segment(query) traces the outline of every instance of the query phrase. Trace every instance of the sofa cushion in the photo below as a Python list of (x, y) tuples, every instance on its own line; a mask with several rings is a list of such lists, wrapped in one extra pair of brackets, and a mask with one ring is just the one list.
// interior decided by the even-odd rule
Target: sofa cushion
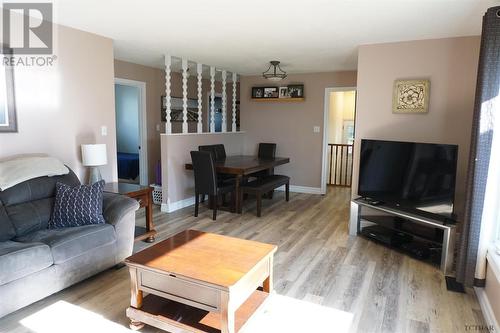
[(0, 202), (0, 242), (12, 239), (16, 236), (15, 230), (9, 217), (8, 216), (6, 211), (2, 204)]
[(60, 183), (56, 183), (56, 197), (52, 217), (49, 223), (49, 228), (51, 229), (81, 226), (95, 224), (104, 224), (105, 220), (102, 214), (103, 208), (103, 190), (105, 182), (102, 180), (91, 185), (81, 185), (73, 187)]
[(41, 243), (23, 243), (12, 241), (0, 242), (0, 285), (2, 285), (15, 280), (29, 275), (42, 270), (52, 265), (53, 261), (52, 255), (48, 245)]
[[(19, 184), (0, 192), (0, 201), (3, 205), (6, 213), (15, 230), (17, 238), (37, 230), (46, 229), (52, 213), (55, 194), (55, 186), (56, 182), (61, 182), (71, 186), (75, 186), (79, 184), (79, 180), (71, 170), (68, 175), (48, 177), (41, 177), (29, 180)], [(0, 223), (2, 223), (2, 216), (0, 211)]]
[(7, 207), (5, 208), (11, 222), (14, 227), (17, 237), (28, 234), (35, 231), (47, 228), (52, 212), (54, 198), (45, 198)]
[(55, 264), (61, 264), (86, 252), (97, 247), (112, 243), (116, 241), (115, 231), (113, 226), (108, 224), (101, 224), (97, 225), (91, 225), (76, 227), (40, 230), (16, 239), (16, 241), (29, 243), (34, 242), (39, 242), (47, 244), (50, 247)]

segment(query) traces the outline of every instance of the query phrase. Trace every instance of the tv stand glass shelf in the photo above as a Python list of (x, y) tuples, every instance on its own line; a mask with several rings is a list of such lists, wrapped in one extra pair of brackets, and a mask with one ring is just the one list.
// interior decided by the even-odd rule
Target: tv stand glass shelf
[(363, 235), (418, 257), (417, 253), (428, 255), (432, 261), (436, 261), (442, 272), (446, 275), (450, 274), (452, 270), (455, 240), (455, 224), (449, 224), (437, 219), (401, 210), (400, 209), (379, 203), (374, 204), (373, 201), (362, 198), (358, 198), (351, 201), (349, 232), (350, 235)]

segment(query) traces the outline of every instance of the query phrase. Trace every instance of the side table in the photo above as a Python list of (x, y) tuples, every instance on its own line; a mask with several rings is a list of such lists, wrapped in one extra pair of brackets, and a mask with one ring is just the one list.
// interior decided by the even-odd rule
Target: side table
[(152, 188), (148, 186), (142, 186), (137, 184), (113, 182), (111, 183), (105, 183), (104, 192), (120, 194), (125, 195), (138, 201), (141, 208), (145, 207), (146, 219), (146, 228), (136, 227), (135, 236), (135, 241), (143, 240), (150, 243), (155, 241), (156, 230), (154, 228), (152, 212)]

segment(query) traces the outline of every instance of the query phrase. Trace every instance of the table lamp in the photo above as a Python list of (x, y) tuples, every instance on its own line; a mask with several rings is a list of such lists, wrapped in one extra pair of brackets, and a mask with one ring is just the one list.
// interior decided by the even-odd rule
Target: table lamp
[(107, 157), (106, 144), (81, 144), (82, 155), (82, 159), (83, 165), (89, 167), (89, 179), (88, 183), (93, 184), (101, 180), (102, 178), (98, 167), (107, 164)]

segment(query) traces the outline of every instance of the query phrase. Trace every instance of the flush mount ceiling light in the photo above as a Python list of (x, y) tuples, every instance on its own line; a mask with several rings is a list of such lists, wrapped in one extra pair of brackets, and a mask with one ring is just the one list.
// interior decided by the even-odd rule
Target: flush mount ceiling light
[(270, 61), (270, 63), (269, 67), (266, 71), (262, 73), (263, 77), (269, 80), (274, 81), (279, 81), (287, 77), (287, 76), (286, 72), (281, 69), (279, 65), (281, 61)]

